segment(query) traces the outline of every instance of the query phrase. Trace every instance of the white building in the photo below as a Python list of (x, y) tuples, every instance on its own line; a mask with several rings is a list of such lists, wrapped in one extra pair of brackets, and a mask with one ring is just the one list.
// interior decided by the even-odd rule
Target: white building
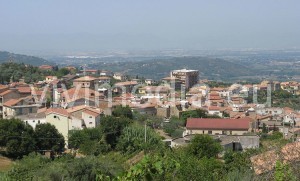
[(46, 117), (45, 113), (34, 113), (32, 114), (31, 114), (19, 116), (15, 117), (17, 118), (24, 122), (24, 123), (29, 125), (33, 127), (34, 130), (36, 126), (36, 125), (41, 124), (47, 123), (46, 122)]

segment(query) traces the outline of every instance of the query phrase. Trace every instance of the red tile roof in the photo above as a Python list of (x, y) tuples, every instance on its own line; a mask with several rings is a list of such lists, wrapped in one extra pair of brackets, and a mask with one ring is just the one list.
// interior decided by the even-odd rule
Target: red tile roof
[(86, 70), (81, 70), (81, 72), (85, 72), (83, 71), (88, 72), (97, 72), (99, 70), (92, 69), (88, 69)]
[(96, 110), (95, 111), (91, 109), (87, 109), (83, 112), (85, 113), (93, 116), (96, 117), (101, 114), (101, 112)]
[(80, 110), (86, 109), (87, 106), (83, 105), (79, 105), (79, 106), (72, 107), (67, 109), (68, 112), (71, 113), (76, 112)]
[(95, 91), (91, 89), (87, 88), (74, 88), (76, 87), (69, 89), (65, 91), (62, 93), (62, 97), (65, 97), (67, 102), (73, 101), (82, 98), (86, 98), (86, 99), (90, 98), (99, 97), (103, 96), (103, 94)]
[(41, 69), (48, 70), (50, 69), (51, 71), (53, 68), (53, 66), (49, 65), (42, 65), (38, 67)]
[(30, 95), (31, 91), (31, 88), (29, 87), (17, 87), (17, 90), (21, 93), (29, 93)]
[(15, 105), (19, 103), (22, 99), (11, 99), (9, 100), (2, 105), (9, 107), (10, 107)]
[(128, 81), (126, 82), (119, 82), (114, 85), (119, 86), (127, 86), (132, 85), (136, 85), (139, 83), (136, 81)]
[(69, 115), (69, 114), (66, 109), (58, 108), (50, 108), (48, 109), (47, 109), (45, 113), (46, 113), (46, 115), (53, 113), (68, 117)]
[(5, 91), (1, 93), (0, 92), (0, 96), (4, 96), (5, 95), (13, 92), (13, 90), (7, 90)]
[(219, 112), (220, 108), (220, 107), (215, 106), (212, 106), (208, 107), (208, 110), (218, 110)]
[(249, 118), (237, 119), (220, 119), (202, 118), (188, 118), (187, 121), (186, 128), (189, 129), (197, 129), (216, 130), (248, 130), (250, 126), (250, 120)]
[(83, 76), (85, 77), (81, 77), (74, 80), (75, 82), (88, 81), (92, 81), (96, 80), (96, 78), (91, 76)]
[(211, 96), (210, 94), (209, 99), (210, 100), (220, 100), (222, 98), (219, 96)]
[(0, 89), (4, 89), (9, 87), (8, 86), (0, 84)]

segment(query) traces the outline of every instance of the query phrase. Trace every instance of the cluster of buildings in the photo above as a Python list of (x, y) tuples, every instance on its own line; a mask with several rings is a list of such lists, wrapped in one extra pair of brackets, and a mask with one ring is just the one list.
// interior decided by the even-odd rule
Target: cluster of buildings
[[(183, 133), (183, 139), (187, 138), (195, 134), (208, 134), (221, 137), (226, 141), (230, 138), (223, 135), (231, 136), (231, 139), (238, 139), (233, 136), (242, 136), (250, 132), (258, 132), (265, 128), (269, 131), (278, 130), (284, 133), (286, 137), (298, 135), (300, 128), (300, 113), (290, 108), (269, 107), (264, 104), (248, 104), (244, 96), (253, 91), (254, 85), (242, 85), (234, 84), (229, 87), (217, 87), (211, 88), (204, 83), (206, 82), (199, 80), (199, 71), (183, 69), (170, 71), (170, 76), (164, 78), (158, 82), (151, 79), (142, 80), (136, 79), (127, 80), (127, 76), (109, 71), (89, 70), (72, 75), (66, 75), (59, 79), (54, 76), (47, 76), (44, 81), (40, 81), (30, 85), (20, 82), (12, 82), (8, 85), (0, 85), (0, 116), (5, 119), (15, 117), (34, 127), (38, 124), (49, 123), (55, 126), (64, 137), (67, 145), (68, 141), (68, 135), (71, 130), (78, 130), (86, 128), (93, 128), (100, 124), (102, 116), (111, 115), (111, 113), (116, 106), (129, 106), (132, 110), (142, 114), (152, 115), (168, 119), (173, 116), (178, 117), (185, 111), (200, 109), (206, 110), (210, 114), (220, 117), (215, 119), (196, 118), (187, 120), (186, 130)], [(300, 84), (295, 82), (282, 82), (264, 81), (255, 87), (261, 90), (265, 90), (271, 86), (272, 90), (277, 90), (281, 89), (286, 90), (295, 94), (299, 94), (299, 90)], [(42, 66), (41, 68), (50, 70), (50, 66)], [(72, 85), (67, 89), (65, 84)], [(254, 148), (258, 144), (253, 144)], [(244, 138), (237, 138), (240, 140)]]

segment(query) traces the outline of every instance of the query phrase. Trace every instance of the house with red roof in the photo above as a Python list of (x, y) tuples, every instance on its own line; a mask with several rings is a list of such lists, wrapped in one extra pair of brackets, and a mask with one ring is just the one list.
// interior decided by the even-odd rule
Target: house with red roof
[(223, 114), (221, 110), (221, 107), (215, 106), (210, 106), (209, 108), (208, 106), (207, 112), (208, 110), (208, 114), (215, 115), (220, 116), (218, 117), (223, 117)]
[(30, 87), (27, 85), (23, 86), (19, 86), (15, 88), (18, 90), (18, 91), (20, 95), (20, 97), (26, 97), (31, 95), (31, 87)]
[(28, 97), (16, 99), (11, 99), (3, 104), (3, 115), (2, 113), (3, 118), (12, 118), (16, 116), (24, 115), (33, 113), (37, 113), (37, 111), (40, 106), (40, 104), (36, 104), (32, 96), (28, 96)]
[(118, 82), (114, 85), (113, 90), (114, 92), (119, 94), (122, 93), (131, 93), (134, 87), (134, 86), (138, 85), (138, 82), (136, 81), (127, 81), (125, 82)]
[(39, 66), (39, 69), (47, 71), (51, 71), (55, 68), (53, 66), (49, 65), (43, 65)]
[(86, 76), (78, 78), (74, 80), (73, 81), (73, 85), (74, 87), (78, 87), (78, 86), (82, 88), (95, 88), (96, 86), (97, 84), (98, 86), (98, 78), (97, 78), (90, 76)]
[(16, 99), (20, 98), (20, 93), (15, 89), (8, 89), (4, 88), (4, 92), (3, 90), (0, 94), (0, 117), (2, 117), (3, 113), (3, 104), (8, 101), (12, 99)]
[(101, 109), (92, 107), (84, 106), (77, 106), (68, 109), (60, 108), (53, 108), (47, 109), (45, 113), (46, 115), (46, 122), (51, 124), (55, 126), (58, 131), (63, 135), (65, 140), (66, 146), (68, 145), (68, 141), (69, 133), (72, 130), (80, 130), (84, 128), (93, 128), (97, 126), (100, 122), (100, 118), (103, 112)]
[(216, 118), (218, 119), (212, 118), (189, 118), (187, 119), (185, 135), (192, 134), (200, 134), (221, 135), (242, 135), (250, 131), (252, 127), (251, 120), (250, 118), (232, 119), (226, 119)]

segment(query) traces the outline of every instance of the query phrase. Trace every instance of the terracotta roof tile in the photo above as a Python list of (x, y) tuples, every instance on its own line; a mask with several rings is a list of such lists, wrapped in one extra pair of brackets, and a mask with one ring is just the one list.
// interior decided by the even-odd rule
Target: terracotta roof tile
[(114, 85), (119, 86), (124, 86), (133, 85), (137, 85), (138, 84), (137, 81), (128, 81), (126, 82), (119, 82)]
[(86, 98), (89, 99), (87, 98), (100, 97), (104, 95), (100, 93), (88, 88), (72, 88), (67, 90), (62, 93), (62, 97), (65, 97), (67, 102), (78, 99), (82, 98)]
[(208, 106), (208, 110), (216, 110), (220, 111), (220, 107), (216, 106), (210, 106), (209, 108)]
[(29, 93), (30, 95), (31, 91), (31, 88), (29, 87), (17, 87), (17, 90), (21, 93)]
[(13, 106), (17, 104), (21, 101), (23, 100), (21, 99), (11, 99), (9, 100), (2, 105), (9, 107)]
[(75, 82), (78, 81), (92, 81), (96, 80), (96, 78), (91, 76), (83, 76), (85, 77), (81, 77), (74, 80)]
[(93, 116), (96, 117), (101, 114), (101, 112), (96, 110), (91, 109), (87, 109), (83, 112), (85, 113)]
[(46, 115), (53, 113), (68, 117), (69, 115), (69, 114), (66, 109), (60, 108), (50, 108), (48, 109), (47, 109), (45, 113), (46, 113)]
[(221, 119), (203, 118), (188, 118), (187, 121), (186, 128), (189, 129), (200, 129), (217, 130), (215, 129), (222, 130), (248, 130), (250, 126), (250, 120), (249, 118), (239, 119)]
[(76, 112), (80, 110), (86, 109), (87, 106), (83, 105), (79, 105), (79, 106), (72, 107), (67, 109), (67, 112), (70, 113)]
[(5, 91), (1, 93), (0, 92), (0, 96), (4, 96), (5, 95), (13, 92), (13, 90), (7, 90)]

